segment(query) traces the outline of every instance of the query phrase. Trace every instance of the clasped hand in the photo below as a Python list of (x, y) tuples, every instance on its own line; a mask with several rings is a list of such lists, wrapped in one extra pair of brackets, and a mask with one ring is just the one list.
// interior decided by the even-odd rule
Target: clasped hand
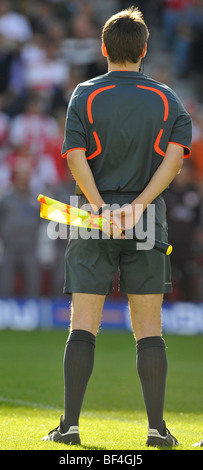
[(102, 217), (107, 220), (103, 220), (102, 229), (103, 231), (108, 237), (126, 239), (125, 231), (132, 229), (136, 225), (140, 219), (143, 213), (143, 208), (142, 204), (136, 204), (132, 206), (132, 204), (127, 204), (116, 210), (112, 212), (108, 209), (103, 212)]

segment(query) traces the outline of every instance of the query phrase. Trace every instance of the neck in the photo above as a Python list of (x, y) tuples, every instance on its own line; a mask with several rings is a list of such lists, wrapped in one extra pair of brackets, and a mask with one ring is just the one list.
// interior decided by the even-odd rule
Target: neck
[(120, 64), (118, 63), (113, 63), (109, 61), (108, 62), (108, 72), (117, 71), (128, 71), (139, 72), (140, 65), (140, 61), (134, 64), (135, 63), (128, 62)]

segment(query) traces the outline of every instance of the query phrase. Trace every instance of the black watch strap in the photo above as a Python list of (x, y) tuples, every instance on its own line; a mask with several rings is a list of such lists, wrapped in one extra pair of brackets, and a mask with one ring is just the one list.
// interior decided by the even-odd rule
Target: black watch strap
[(102, 205), (98, 211), (97, 210), (97, 215), (101, 215), (105, 210), (109, 209), (109, 205)]

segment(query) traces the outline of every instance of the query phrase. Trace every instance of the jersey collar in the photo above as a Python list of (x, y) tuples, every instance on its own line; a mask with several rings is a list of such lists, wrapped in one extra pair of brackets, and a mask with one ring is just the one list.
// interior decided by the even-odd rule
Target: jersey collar
[(127, 77), (126, 78), (130, 77), (134, 78), (138, 78), (145, 77), (143, 76), (145, 75), (140, 72), (132, 71), (119, 70), (115, 71), (107, 72), (106, 76), (114, 78), (115, 77), (123, 78)]

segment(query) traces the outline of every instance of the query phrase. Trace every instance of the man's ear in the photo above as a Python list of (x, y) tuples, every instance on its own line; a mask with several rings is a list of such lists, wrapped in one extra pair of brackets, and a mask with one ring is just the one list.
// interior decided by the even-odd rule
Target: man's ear
[(147, 44), (146, 42), (143, 48), (142, 54), (141, 54), (140, 58), (144, 58), (147, 52)]
[(108, 57), (108, 55), (106, 47), (104, 43), (102, 43), (102, 53), (104, 57)]

